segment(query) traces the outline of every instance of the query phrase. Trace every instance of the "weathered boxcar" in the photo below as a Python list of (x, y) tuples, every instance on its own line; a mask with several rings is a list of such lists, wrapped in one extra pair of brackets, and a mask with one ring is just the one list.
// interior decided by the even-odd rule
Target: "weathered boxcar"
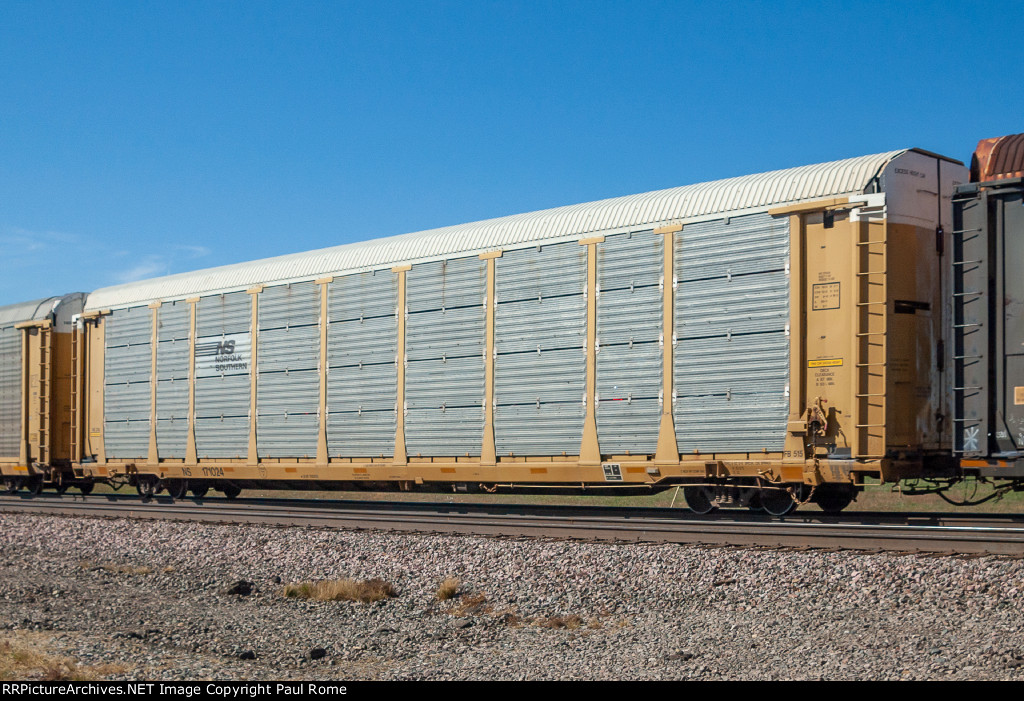
[(63, 490), (71, 481), (72, 436), (74, 423), (80, 415), (73, 412), (72, 380), (74, 356), (72, 318), (82, 311), (85, 295), (76, 293), (67, 295), (0, 307), (0, 470), (6, 491), (15, 491), (23, 486), (37, 492), (46, 483)]
[(966, 472), (974, 472), (989, 477), (1024, 477), (1024, 278), (1024, 133), (980, 141), (972, 163), (971, 182), (957, 188), (954, 202), (953, 265), (954, 274), (952, 339), (954, 347), (954, 382), (953, 395), (954, 447)]
[(867, 475), (889, 480), (950, 469), (949, 351), (942, 343), (950, 281), (943, 257), (950, 235), (950, 197), (968, 175), (962, 164), (925, 151), (904, 150), (571, 206), (121, 285), (91, 293), (82, 320), (87, 365), (78, 390), (88, 395), (81, 478), (128, 477), (145, 492), (166, 484), (176, 493), (215, 486), (229, 493), (258, 484), (478, 489), (657, 489), (684, 483), (689, 504), (701, 512), (719, 503), (759, 500), (774, 513), (809, 495), (828, 509), (843, 508)]

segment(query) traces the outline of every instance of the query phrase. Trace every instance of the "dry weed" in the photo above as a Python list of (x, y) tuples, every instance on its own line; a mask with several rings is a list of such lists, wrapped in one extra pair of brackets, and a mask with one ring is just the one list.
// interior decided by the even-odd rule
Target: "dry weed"
[(82, 666), (72, 659), (50, 655), (40, 649), (41, 643), (22, 636), (17, 641), (7, 640), (0, 641), (0, 681), (27, 680), (54, 681), (88, 681), (126, 672), (126, 668), (116, 665)]
[(453, 598), (457, 595), (460, 584), (460, 580), (452, 577), (447, 577), (440, 585), (436, 594), (437, 601), (445, 601)]
[(393, 585), (379, 578), (365, 580), (355, 580), (351, 579), (310, 581), (285, 585), (283, 595), (290, 598), (300, 598), (318, 601), (338, 601), (343, 600), (370, 603), (397, 596), (399, 592)]

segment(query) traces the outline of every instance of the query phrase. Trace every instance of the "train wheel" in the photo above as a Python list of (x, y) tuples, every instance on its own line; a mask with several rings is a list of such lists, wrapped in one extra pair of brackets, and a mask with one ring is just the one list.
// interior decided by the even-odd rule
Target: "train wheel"
[(136, 479), (136, 488), (139, 495), (145, 499), (151, 498), (160, 492), (162, 488), (158, 479), (151, 476), (141, 476)]
[(26, 480), (25, 485), (30, 494), (34, 496), (38, 495), (42, 492), (43, 486), (43, 477), (40, 475), (30, 477)]
[(7, 494), (15, 494), (21, 488), (21, 479), (16, 477), (4, 477), (3, 482), (3, 491)]
[(232, 483), (223, 483), (220, 488), (224, 495), (228, 499), (235, 499), (241, 493), (242, 489)]
[(59, 495), (63, 495), (70, 486), (67, 479), (63, 473), (57, 473), (53, 479), (52, 485), (57, 493)]
[(838, 514), (852, 502), (854, 498), (854, 489), (840, 485), (819, 485), (815, 491), (814, 496), (814, 501), (824, 512), (832, 514)]
[(760, 491), (760, 499), (761, 507), (769, 514), (775, 516), (783, 516), (795, 510), (797, 505), (788, 491), (780, 489), (766, 489)]
[(77, 486), (80, 491), (82, 495), (87, 495), (92, 492), (94, 487), (94, 483), (90, 481), (91, 482), (83, 482), (78, 484)]
[(194, 498), (201, 499), (206, 496), (209, 490), (209, 486), (206, 484), (199, 484), (191, 487), (191, 492)]
[(703, 486), (688, 486), (683, 488), (683, 492), (687, 505), (694, 513), (702, 515), (718, 509), (713, 500), (713, 493), (711, 488)]
[(188, 484), (186, 479), (170, 479), (166, 481), (166, 487), (169, 495), (175, 500), (180, 500), (186, 497), (188, 490)]

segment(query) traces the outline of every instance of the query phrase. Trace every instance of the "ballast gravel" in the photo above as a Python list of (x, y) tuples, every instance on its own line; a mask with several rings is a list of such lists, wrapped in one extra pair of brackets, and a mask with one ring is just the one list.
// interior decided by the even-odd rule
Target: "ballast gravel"
[[(29, 634), (45, 641), (48, 653), (69, 657), (84, 665), (116, 665), (112, 678), (173, 680), (680, 679), (1024, 679), (1024, 561), (994, 557), (966, 558), (844, 552), (755, 550), (330, 530), (0, 514), (0, 638)], [(398, 588), (398, 596), (370, 604), (285, 598), (282, 587), (287, 583), (345, 578), (382, 579)], [(460, 580), (457, 596), (438, 602), (438, 587), (447, 577)]]

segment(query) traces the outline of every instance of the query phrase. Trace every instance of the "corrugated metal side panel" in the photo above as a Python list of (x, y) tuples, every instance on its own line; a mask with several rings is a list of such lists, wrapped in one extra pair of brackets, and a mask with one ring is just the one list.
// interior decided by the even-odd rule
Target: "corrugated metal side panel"
[(586, 248), (574, 242), (509, 252), (496, 261), (496, 294), (498, 302), (495, 320), (495, 440), (498, 454), (535, 455), (578, 454), (582, 434), (583, 398), (585, 388), (586, 356), (583, 348), (586, 337)]
[(506, 252), (501, 258), (496, 259), (496, 296), (499, 303), (564, 295), (583, 295), (586, 283), (587, 247), (574, 242), (568, 242)]
[(329, 285), (328, 316), (330, 322), (365, 319), (394, 315), (397, 309), (397, 275), (388, 270), (379, 270), (335, 278)]
[(396, 415), (393, 409), (379, 411), (341, 412), (329, 414), (327, 429), (330, 455), (338, 457), (365, 457), (392, 456), (394, 452), (394, 440), (396, 432)]
[(320, 316), (320, 287), (312, 282), (303, 282), (267, 287), (258, 295), (258, 309), (259, 325), (261, 330), (301, 326), (315, 326), (319, 324)]
[(158, 341), (162, 342), (174, 340), (181, 340), (188, 341), (190, 329), (190, 305), (183, 301), (162, 304), (158, 310)]
[[(244, 370), (233, 369), (228, 373), (216, 374), (210, 370), (197, 374), (195, 392), (195, 437), (197, 453), (202, 458), (230, 458), (247, 456), (248, 449), (251, 368), (251, 353)], [(232, 334), (251, 334), (251, 296), (243, 291), (236, 293), (200, 298), (197, 311), (197, 335), (206, 343), (207, 339)]]
[(481, 304), (476, 306), (417, 313), (409, 315), (406, 327), (406, 358), (410, 361), (449, 357), (482, 356), (484, 351), (486, 310)]
[(248, 450), (249, 421), (247, 417), (219, 417), (201, 418), (197, 417), (195, 424), (197, 454), (199, 458), (243, 458), (247, 456)]
[(578, 455), (582, 437), (584, 410), (582, 402), (557, 404), (553, 403), (535, 405), (495, 405), (495, 431), (496, 451), (499, 456), (513, 455)]
[(788, 413), (787, 387), (789, 375), (789, 277), (786, 271), (789, 253), (788, 221), (759, 214), (685, 228), (677, 240), (675, 259), (680, 283), (676, 292), (675, 321), (678, 343), (675, 350), (674, 383), (677, 399), (674, 411), (678, 444), (680, 452), (752, 452), (782, 450)]
[(116, 311), (104, 319), (105, 330), (104, 379), (104, 444), (107, 457), (112, 459), (144, 457), (148, 454), (150, 426), (152, 359), (152, 310), (146, 306)]
[(486, 280), (486, 262), (475, 256), (413, 265), (407, 276), (407, 305), (410, 313), (482, 305), (484, 300)]
[[(257, 384), (257, 448), (260, 457), (300, 457), (315, 455), (318, 435), (320, 329), (318, 325), (277, 328), (260, 332), (258, 357), (259, 373)], [(262, 298), (259, 307), (262, 324)], [(267, 323), (277, 323), (276, 317)]]
[(22, 331), (12, 327), (0, 328), (0, 457), (14, 457), (20, 454), (20, 439), (22, 427), (22, 403), (21, 390), (22, 368)]
[(329, 284), (328, 317), (328, 382), (327, 398), (328, 412), (327, 434), (329, 455), (340, 457), (370, 457), (393, 454), (396, 430), (397, 376), (397, 274), (378, 270), (377, 274), (365, 273), (337, 278)]
[(408, 411), (405, 417), (405, 432), (407, 451), (411, 454), (450, 456), (467, 454), (480, 455), (483, 431), (484, 363), (482, 354), (465, 358), (409, 362), (406, 375), (406, 404)]
[(198, 302), (197, 317), (197, 335), (201, 337), (225, 334), (245, 333), (250, 331), (251, 325), (251, 296), (245, 292), (234, 292), (234, 293), (204, 297)]
[(277, 281), (305, 279), (438, 257), (449, 257), (498, 248), (616, 229), (647, 227), (666, 221), (690, 220), (745, 210), (749, 211), (807, 199), (862, 193), (873, 185), (874, 178), (886, 165), (906, 151), (897, 151), (686, 186), (493, 219), (269, 259), (128, 284), (96, 291), (89, 296), (87, 309), (124, 306), (134, 301), (175, 298)]
[(600, 293), (598, 298), (597, 417), (599, 443), (603, 453), (649, 454), (656, 451), (660, 420), (659, 396), (661, 387), (663, 349), (659, 341), (662, 323), (662, 293), (660, 283), (663, 274), (664, 236), (648, 232), (611, 236), (598, 246), (598, 282)]
[(190, 355), (190, 305), (182, 302), (161, 305), (158, 310), (157, 383), (157, 418), (156, 433), (158, 454), (162, 458), (184, 458), (187, 444)]
[(319, 426), (318, 414), (319, 402), (319, 370), (313, 369), (302, 371), (261, 373), (257, 385), (257, 449), (260, 457), (307, 457), (316, 455)]

